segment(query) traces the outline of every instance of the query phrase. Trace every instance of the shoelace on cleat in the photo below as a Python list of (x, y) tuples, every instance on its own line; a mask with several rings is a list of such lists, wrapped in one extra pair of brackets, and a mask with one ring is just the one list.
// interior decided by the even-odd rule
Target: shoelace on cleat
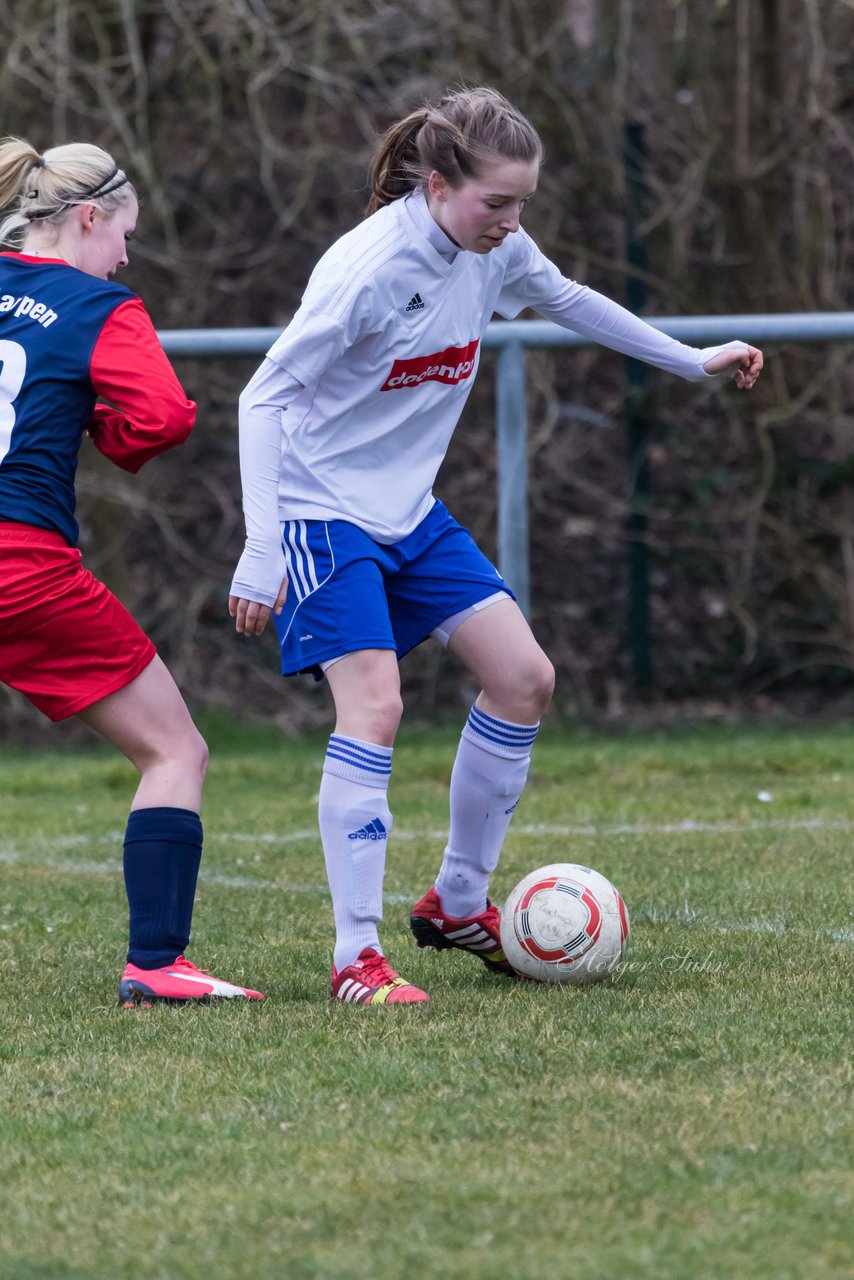
[(392, 970), (385, 956), (378, 955), (365, 959), (362, 963), (361, 975), (369, 980), (369, 985), (375, 985), (379, 987), (391, 984), (406, 985), (404, 980)]
[(180, 972), (183, 968), (194, 974), (207, 978), (211, 976), (207, 972), (200, 969), (182, 955), (174, 961), (172, 965), (164, 966), (167, 970)]

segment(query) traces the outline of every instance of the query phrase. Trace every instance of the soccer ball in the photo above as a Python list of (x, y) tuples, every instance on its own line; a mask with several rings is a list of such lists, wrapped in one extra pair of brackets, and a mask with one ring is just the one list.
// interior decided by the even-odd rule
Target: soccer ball
[(527, 874), (511, 892), (501, 912), (500, 933), (502, 948), (512, 968), (521, 976), (537, 981), (585, 985), (599, 982), (613, 973), (625, 951), (629, 935), (629, 916), (621, 895), (610, 881), (598, 872), (582, 865), (557, 863), (544, 866)]

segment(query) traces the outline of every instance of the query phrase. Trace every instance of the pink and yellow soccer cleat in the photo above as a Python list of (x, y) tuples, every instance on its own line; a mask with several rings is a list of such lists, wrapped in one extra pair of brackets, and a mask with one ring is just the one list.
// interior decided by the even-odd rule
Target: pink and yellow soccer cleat
[(264, 1000), (262, 993), (218, 979), (200, 970), (181, 954), (172, 964), (151, 970), (143, 969), (131, 964), (127, 965), (119, 986), (118, 1001), (125, 1009), (137, 1006), (150, 1007), (158, 1003), (208, 1002), (218, 998)]
[(412, 1004), (429, 1002), (430, 998), (426, 993), (398, 976), (391, 968), (384, 956), (371, 947), (363, 949), (355, 961), (338, 972), (334, 967), (332, 971), (331, 994), (333, 998), (342, 1002), (369, 1005), (400, 1004)]

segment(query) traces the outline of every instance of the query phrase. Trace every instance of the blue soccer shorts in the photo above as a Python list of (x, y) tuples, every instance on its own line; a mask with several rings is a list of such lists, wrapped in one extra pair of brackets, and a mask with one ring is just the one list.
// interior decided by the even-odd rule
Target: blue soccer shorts
[(280, 639), (282, 675), (310, 673), (320, 680), (324, 665), (348, 653), (368, 649), (391, 649), (401, 658), (449, 619), (501, 592), (516, 599), (496, 569), (479, 549), (468, 530), (461, 527), (438, 499), (422, 522), (399, 543), (379, 544), (357, 526), (345, 521), (295, 520), (283, 524), (283, 544), (289, 587), (282, 613), (273, 619)]

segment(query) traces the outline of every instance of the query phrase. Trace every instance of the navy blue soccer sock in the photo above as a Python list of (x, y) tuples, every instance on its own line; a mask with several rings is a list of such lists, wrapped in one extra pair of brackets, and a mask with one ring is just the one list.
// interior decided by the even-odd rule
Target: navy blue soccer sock
[(199, 814), (185, 809), (168, 807), (136, 809), (129, 814), (124, 843), (124, 878), (129, 907), (129, 939), (128, 962), (144, 969), (151, 969), (170, 964), (183, 953), (189, 941), (197, 878), (202, 852), (203, 829)]

